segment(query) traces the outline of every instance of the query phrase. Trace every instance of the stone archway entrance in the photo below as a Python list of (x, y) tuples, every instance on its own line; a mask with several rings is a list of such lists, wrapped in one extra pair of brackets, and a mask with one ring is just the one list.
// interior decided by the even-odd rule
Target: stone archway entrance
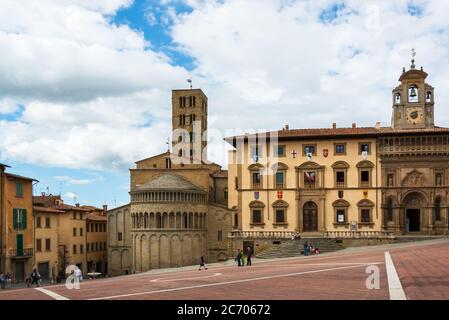
[(418, 232), (422, 231), (422, 227), (423, 215), (424, 214), (423, 210), (426, 205), (425, 199), (421, 193), (417, 192), (412, 192), (405, 197), (403, 202), (405, 210), (404, 220), (404, 226), (405, 232)]
[(318, 214), (317, 205), (313, 202), (308, 202), (304, 204), (303, 209), (303, 231), (306, 232), (317, 232), (318, 230)]
[(406, 232), (417, 232), (421, 231), (421, 222), (420, 224), (421, 210), (419, 209), (407, 209), (406, 214)]

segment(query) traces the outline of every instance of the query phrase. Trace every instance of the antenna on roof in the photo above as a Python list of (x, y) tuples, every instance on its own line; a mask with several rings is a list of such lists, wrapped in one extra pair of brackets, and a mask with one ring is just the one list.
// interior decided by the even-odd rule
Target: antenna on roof
[(170, 150), (170, 137), (167, 137), (167, 142), (166, 140), (167, 148), (167, 152), (171, 151)]

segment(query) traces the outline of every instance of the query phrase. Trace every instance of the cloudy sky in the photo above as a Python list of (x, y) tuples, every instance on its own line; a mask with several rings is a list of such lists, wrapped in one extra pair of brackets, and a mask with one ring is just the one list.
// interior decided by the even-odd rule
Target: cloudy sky
[(429, 73), (428, 82), (436, 87), (436, 123), (441, 126), (449, 126), (449, 83), (449, 0), (387, 0), (383, 1), (347, 0), (38, 0), (0, 0), (0, 162), (10, 165), (12, 172), (33, 177), (39, 180), (34, 192), (61, 193), (67, 203), (117, 206), (128, 202), (129, 172), (135, 161), (165, 151), (171, 125), (171, 88), (187, 88), (186, 78), (192, 78), (194, 87), (201, 87), (209, 97), (209, 127), (211, 131), (210, 158), (221, 164), (225, 163), (222, 136), (246, 131), (277, 129), (288, 123), (292, 127), (330, 127), (332, 122), (345, 127), (355, 122), (360, 126), (373, 126), (377, 120), (389, 126), (391, 107), (391, 91), (397, 84), (403, 66), (409, 67), (412, 47), (417, 51), (416, 63)]

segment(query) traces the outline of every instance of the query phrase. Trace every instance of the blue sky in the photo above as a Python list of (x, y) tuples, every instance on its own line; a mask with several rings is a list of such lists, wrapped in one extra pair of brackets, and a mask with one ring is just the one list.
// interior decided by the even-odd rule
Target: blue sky
[[(244, 131), (279, 129), (288, 123), (291, 128), (310, 127), (329, 127), (334, 121), (340, 126), (350, 126), (354, 122), (361, 126), (373, 126), (377, 120), (388, 126), (391, 115), (391, 91), (396, 85), (403, 67), (409, 67), (412, 47), (417, 51), (417, 63), (429, 73), (429, 83), (436, 87), (436, 123), (441, 126), (449, 126), (449, 91), (440, 89), (449, 86), (449, 24), (447, 18), (449, 2), (436, 0), (341, 1), (325, 0), (268, 0), (252, 1), (230, 0), (68, 0), (63, 2), (43, 0), (34, 8), (16, 0), (3, 0), (0, 9), (0, 157), (0, 162), (10, 165), (9, 171), (40, 180), (34, 192), (62, 193), (66, 202), (112, 207), (128, 203), (129, 171), (136, 161), (165, 151), (165, 142), (171, 127), (171, 89), (188, 87), (185, 79), (189, 78), (209, 96), (209, 127), (225, 136), (226, 130)], [(215, 143), (208, 145), (212, 161), (226, 165), (226, 158), (220, 155), (224, 145)]]

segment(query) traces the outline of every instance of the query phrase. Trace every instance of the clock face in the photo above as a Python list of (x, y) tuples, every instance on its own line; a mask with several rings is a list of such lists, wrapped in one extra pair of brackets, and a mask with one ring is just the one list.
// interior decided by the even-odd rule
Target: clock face
[(416, 124), (420, 123), (424, 120), (424, 116), (422, 108), (416, 107), (412, 107), (414, 108), (408, 108), (406, 114), (407, 122), (411, 124)]

